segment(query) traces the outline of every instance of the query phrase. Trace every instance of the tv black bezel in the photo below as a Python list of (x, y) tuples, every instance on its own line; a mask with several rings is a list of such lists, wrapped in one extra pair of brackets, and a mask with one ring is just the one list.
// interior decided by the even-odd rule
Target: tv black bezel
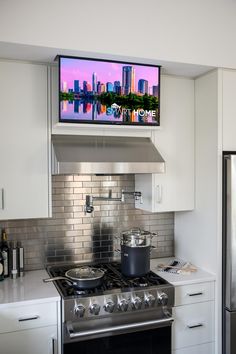
[[(86, 124), (94, 125), (117, 126), (137, 126), (144, 127), (142, 126), (149, 127), (147, 126), (154, 127), (160, 127), (160, 97), (161, 75), (161, 65), (152, 64), (135, 62), (115, 60), (112, 59), (98, 58), (81, 57), (65, 55), (57, 55), (56, 58), (58, 61), (58, 105), (59, 123), (63, 123)], [(77, 121), (74, 119), (62, 119), (61, 116), (60, 92), (61, 84), (61, 59), (63, 58), (78, 59), (94, 61), (110, 62), (115, 63), (137, 65), (145, 66), (150, 67), (155, 67), (159, 68), (158, 73), (158, 96), (159, 100), (158, 115), (157, 119), (158, 119), (157, 123), (129, 123), (110, 121), (91, 121), (85, 120)]]

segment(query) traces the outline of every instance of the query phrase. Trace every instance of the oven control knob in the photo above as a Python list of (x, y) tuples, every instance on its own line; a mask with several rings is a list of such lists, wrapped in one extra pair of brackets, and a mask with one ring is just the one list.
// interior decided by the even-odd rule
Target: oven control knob
[(132, 303), (132, 307), (134, 310), (138, 310), (141, 309), (142, 303), (142, 299), (141, 301), (140, 297), (137, 296), (133, 298)]
[(163, 305), (161, 306), (166, 306), (168, 303), (168, 295), (166, 293), (162, 292), (163, 293), (159, 293), (157, 294), (158, 304)]
[(75, 306), (74, 312), (77, 317), (83, 317), (85, 312), (85, 307), (82, 305), (77, 305), (79, 306)]
[(148, 307), (153, 307), (155, 303), (155, 297), (151, 294), (147, 294), (145, 297), (145, 305)]
[(118, 309), (123, 312), (126, 312), (128, 309), (128, 302), (127, 300), (123, 298), (124, 299), (121, 299), (118, 303)]
[(98, 315), (100, 311), (100, 305), (96, 303), (93, 303), (90, 307), (90, 313), (94, 315)]
[(108, 300), (105, 304), (104, 307), (105, 311), (109, 313), (112, 313), (114, 310), (115, 304), (112, 300)]

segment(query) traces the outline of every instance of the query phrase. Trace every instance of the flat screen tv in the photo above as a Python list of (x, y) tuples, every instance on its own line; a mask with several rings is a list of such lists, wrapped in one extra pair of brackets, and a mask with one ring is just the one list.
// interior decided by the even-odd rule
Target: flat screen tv
[(155, 65), (96, 59), (65, 56), (58, 56), (59, 62), (59, 121), (73, 123), (108, 124), (123, 125), (156, 126), (160, 125), (160, 66)]

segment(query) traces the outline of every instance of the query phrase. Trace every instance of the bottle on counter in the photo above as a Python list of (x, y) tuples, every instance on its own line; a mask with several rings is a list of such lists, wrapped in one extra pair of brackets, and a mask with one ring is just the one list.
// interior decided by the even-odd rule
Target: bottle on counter
[(1, 250), (0, 251), (0, 281), (4, 280), (4, 261), (3, 256)]
[(21, 241), (19, 241), (17, 242), (18, 256), (18, 272), (20, 277), (23, 277), (24, 275), (24, 247), (23, 249)]
[(18, 267), (19, 263), (18, 258), (19, 255), (16, 241), (12, 241), (10, 244), (10, 253), (9, 251), (10, 258), (9, 256), (10, 262), (10, 275), (12, 279), (16, 279), (17, 278), (19, 274), (18, 273)]
[(5, 230), (5, 229), (2, 230), (1, 243), (0, 250), (2, 254), (3, 259), (4, 273), (4, 278), (9, 277), (9, 248), (7, 238), (7, 234)]

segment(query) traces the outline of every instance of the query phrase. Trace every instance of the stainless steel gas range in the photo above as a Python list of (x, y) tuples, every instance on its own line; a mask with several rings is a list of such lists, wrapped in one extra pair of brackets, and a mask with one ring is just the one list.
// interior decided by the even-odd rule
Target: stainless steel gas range
[[(123, 354), (128, 352), (138, 354), (171, 354), (171, 339), (172, 309), (174, 302), (174, 287), (163, 279), (151, 271), (145, 276), (137, 278), (129, 278), (122, 275), (119, 263), (93, 264), (93, 267), (105, 269), (105, 275), (102, 284), (98, 288), (81, 290), (66, 280), (57, 280), (55, 284), (62, 298), (62, 342), (64, 354), (82, 353), (87, 354)], [(48, 272), (52, 277), (65, 275), (66, 271), (76, 266), (71, 264), (63, 266), (52, 266), (48, 268)]]

